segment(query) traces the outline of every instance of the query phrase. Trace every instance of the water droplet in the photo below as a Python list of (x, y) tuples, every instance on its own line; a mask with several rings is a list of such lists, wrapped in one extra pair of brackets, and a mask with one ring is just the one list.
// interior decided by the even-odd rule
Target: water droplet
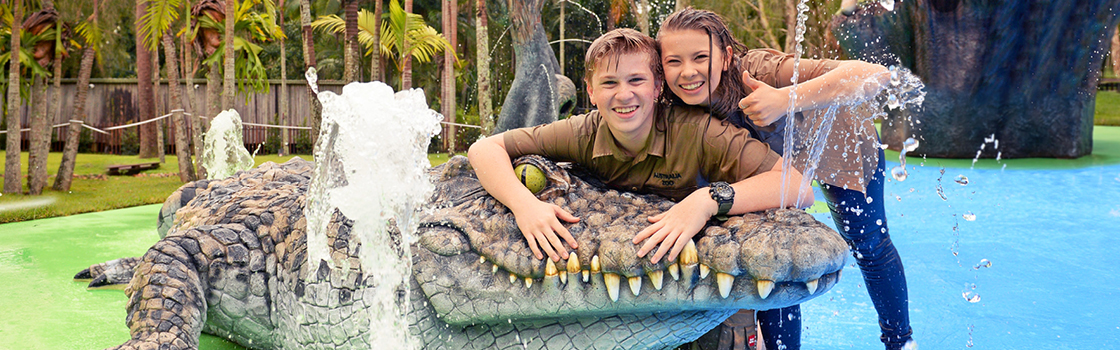
[(966, 291), (961, 294), (964, 298), (964, 299), (971, 303), (976, 303), (980, 301), (981, 301), (981, 299), (980, 295), (971, 291)]
[(891, 174), (894, 179), (898, 181), (905, 181), (908, 176), (908, 174), (903, 166), (896, 166), (891, 169)]
[(857, 259), (861, 259), (862, 260), (864, 256), (860, 252), (856, 251), (854, 251), (854, 255)]
[(305, 78), (313, 92), (316, 96), (319, 92), (317, 84), (318, 77), (317, 75), (317, 71), (315, 67), (309, 67), (305, 74)]
[(873, 198), (871, 197), (866, 197), (866, 203), (870, 204), (871, 203), (873, 202)]
[(992, 264), (988, 259), (981, 259), (979, 263), (973, 267), (976, 271), (982, 268), (989, 268), (993, 265)]
[(876, 221), (876, 225), (877, 225), (881, 226), (883, 223), (881, 219), (877, 219)]
[(880, 4), (888, 11), (893, 11), (894, 9), (894, 0), (880, 0)]
[(904, 141), (903, 146), (904, 148), (907, 152), (911, 152), (915, 150), (919, 145), (919, 141), (913, 138), (908, 138)]
[(966, 176), (962, 175), (958, 175), (955, 180), (955, 182), (963, 186), (967, 185), (969, 184), (969, 180)]
[(891, 109), (898, 109), (901, 105), (901, 103), (896, 96), (892, 94), (888, 96), (886, 104)]
[(962, 217), (967, 221), (975, 221), (976, 219), (976, 215), (970, 212), (968, 212), (962, 215)]
[(902, 201), (902, 199), (899, 195), (895, 195), (896, 200), (900, 202)]

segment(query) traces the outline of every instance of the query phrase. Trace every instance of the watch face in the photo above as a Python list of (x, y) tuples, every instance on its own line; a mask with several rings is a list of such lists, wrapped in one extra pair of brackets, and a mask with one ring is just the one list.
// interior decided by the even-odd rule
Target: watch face
[(718, 198), (726, 200), (730, 200), (734, 195), (733, 189), (729, 185), (725, 184), (718, 184), (712, 187), (713, 193)]

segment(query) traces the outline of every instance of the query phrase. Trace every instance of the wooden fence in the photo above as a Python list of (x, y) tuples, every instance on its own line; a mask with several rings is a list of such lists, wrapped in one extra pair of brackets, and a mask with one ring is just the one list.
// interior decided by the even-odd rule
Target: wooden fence
[[(280, 106), (280, 80), (269, 80), (270, 89), (265, 93), (239, 94), (235, 100), (235, 108), (245, 123), (310, 127), (310, 103), (305, 80), (288, 80), (288, 106)], [(84, 123), (98, 129), (127, 124), (139, 121), (136, 79), (91, 79), (91, 87), (86, 102)], [(111, 131), (109, 135), (92, 132), (91, 152), (120, 154), (139, 140), (130, 140), (138, 134), (137, 126)], [(61, 85), (62, 112), (51, 121), (51, 125), (65, 124), (75, 118), (73, 105), (76, 94), (76, 80), (64, 78)], [(196, 79), (187, 85), (185, 95), (191, 99), (187, 112), (196, 115), (204, 114), (206, 103), (206, 80)], [(267, 141), (269, 128), (245, 125), (244, 130), (244, 143), (250, 151)], [(156, 117), (169, 113), (169, 94), (167, 82), (163, 81), (157, 91), (157, 105), (164, 107), (157, 111)], [(52, 130), (52, 151), (61, 151), (69, 126), (62, 126)], [(165, 151), (174, 153), (174, 129), (166, 118), (163, 123)], [(309, 130), (274, 129), (288, 134), (288, 140), (311, 139)], [(343, 86), (342, 82), (319, 81), (319, 90), (340, 93)], [(22, 125), (25, 129), (30, 125), (31, 109), (27, 104), (27, 100), (35, 100), (34, 96), (25, 100), (22, 109)], [(287, 108), (288, 114), (284, 120), (279, 120), (278, 111), (282, 108)], [(23, 132), (23, 149), (28, 149), (28, 132)], [(301, 145), (289, 144), (288, 154), (292, 152)], [(54, 87), (48, 86), (48, 96)]]

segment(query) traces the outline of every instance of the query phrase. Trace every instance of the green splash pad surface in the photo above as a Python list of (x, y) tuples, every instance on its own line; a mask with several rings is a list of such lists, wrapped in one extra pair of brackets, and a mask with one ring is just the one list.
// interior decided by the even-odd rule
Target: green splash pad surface
[[(161, 205), (148, 205), (124, 209), (0, 225), (0, 286), (0, 348), (25, 349), (100, 349), (118, 345), (130, 339), (129, 331), (125, 323), (127, 298), (121, 289), (86, 290), (87, 281), (74, 281), (73, 276), (90, 265), (122, 257), (140, 256), (157, 241), (156, 220)], [(243, 349), (237, 345), (216, 337), (203, 334), (199, 349)]]

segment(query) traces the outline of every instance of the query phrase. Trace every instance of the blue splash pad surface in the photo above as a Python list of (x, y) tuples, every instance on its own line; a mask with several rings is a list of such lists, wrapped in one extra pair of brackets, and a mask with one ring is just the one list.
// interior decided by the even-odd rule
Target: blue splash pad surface
[[(911, 324), (920, 349), (1105, 349), (1120, 346), (1120, 196), (1120, 165), (1100, 166), (1068, 170), (1037, 170), (941, 168), (931, 159), (921, 166), (911, 159), (906, 181), (889, 180), (884, 189), (890, 234), (905, 266), (909, 290)], [(802, 305), (803, 326), (802, 349), (880, 349), (878, 319), (854, 259), (849, 259), (840, 282), (827, 293)], [(967, 176), (970, 184), (963, 186), (953, 181), (959, 175)], [(817, 219), (832, 225), (830, 214), (816, 214)], [(964, 295), (967, 291), (979, 296), (979, 301), (971, 302)], [(976, 268), (984, 258), (991, 262), (991, 267)], [(975, 221), (965, 220), (965, 213), (975, 214)], [(899, 164), (888, 162), (888, 170)]]

